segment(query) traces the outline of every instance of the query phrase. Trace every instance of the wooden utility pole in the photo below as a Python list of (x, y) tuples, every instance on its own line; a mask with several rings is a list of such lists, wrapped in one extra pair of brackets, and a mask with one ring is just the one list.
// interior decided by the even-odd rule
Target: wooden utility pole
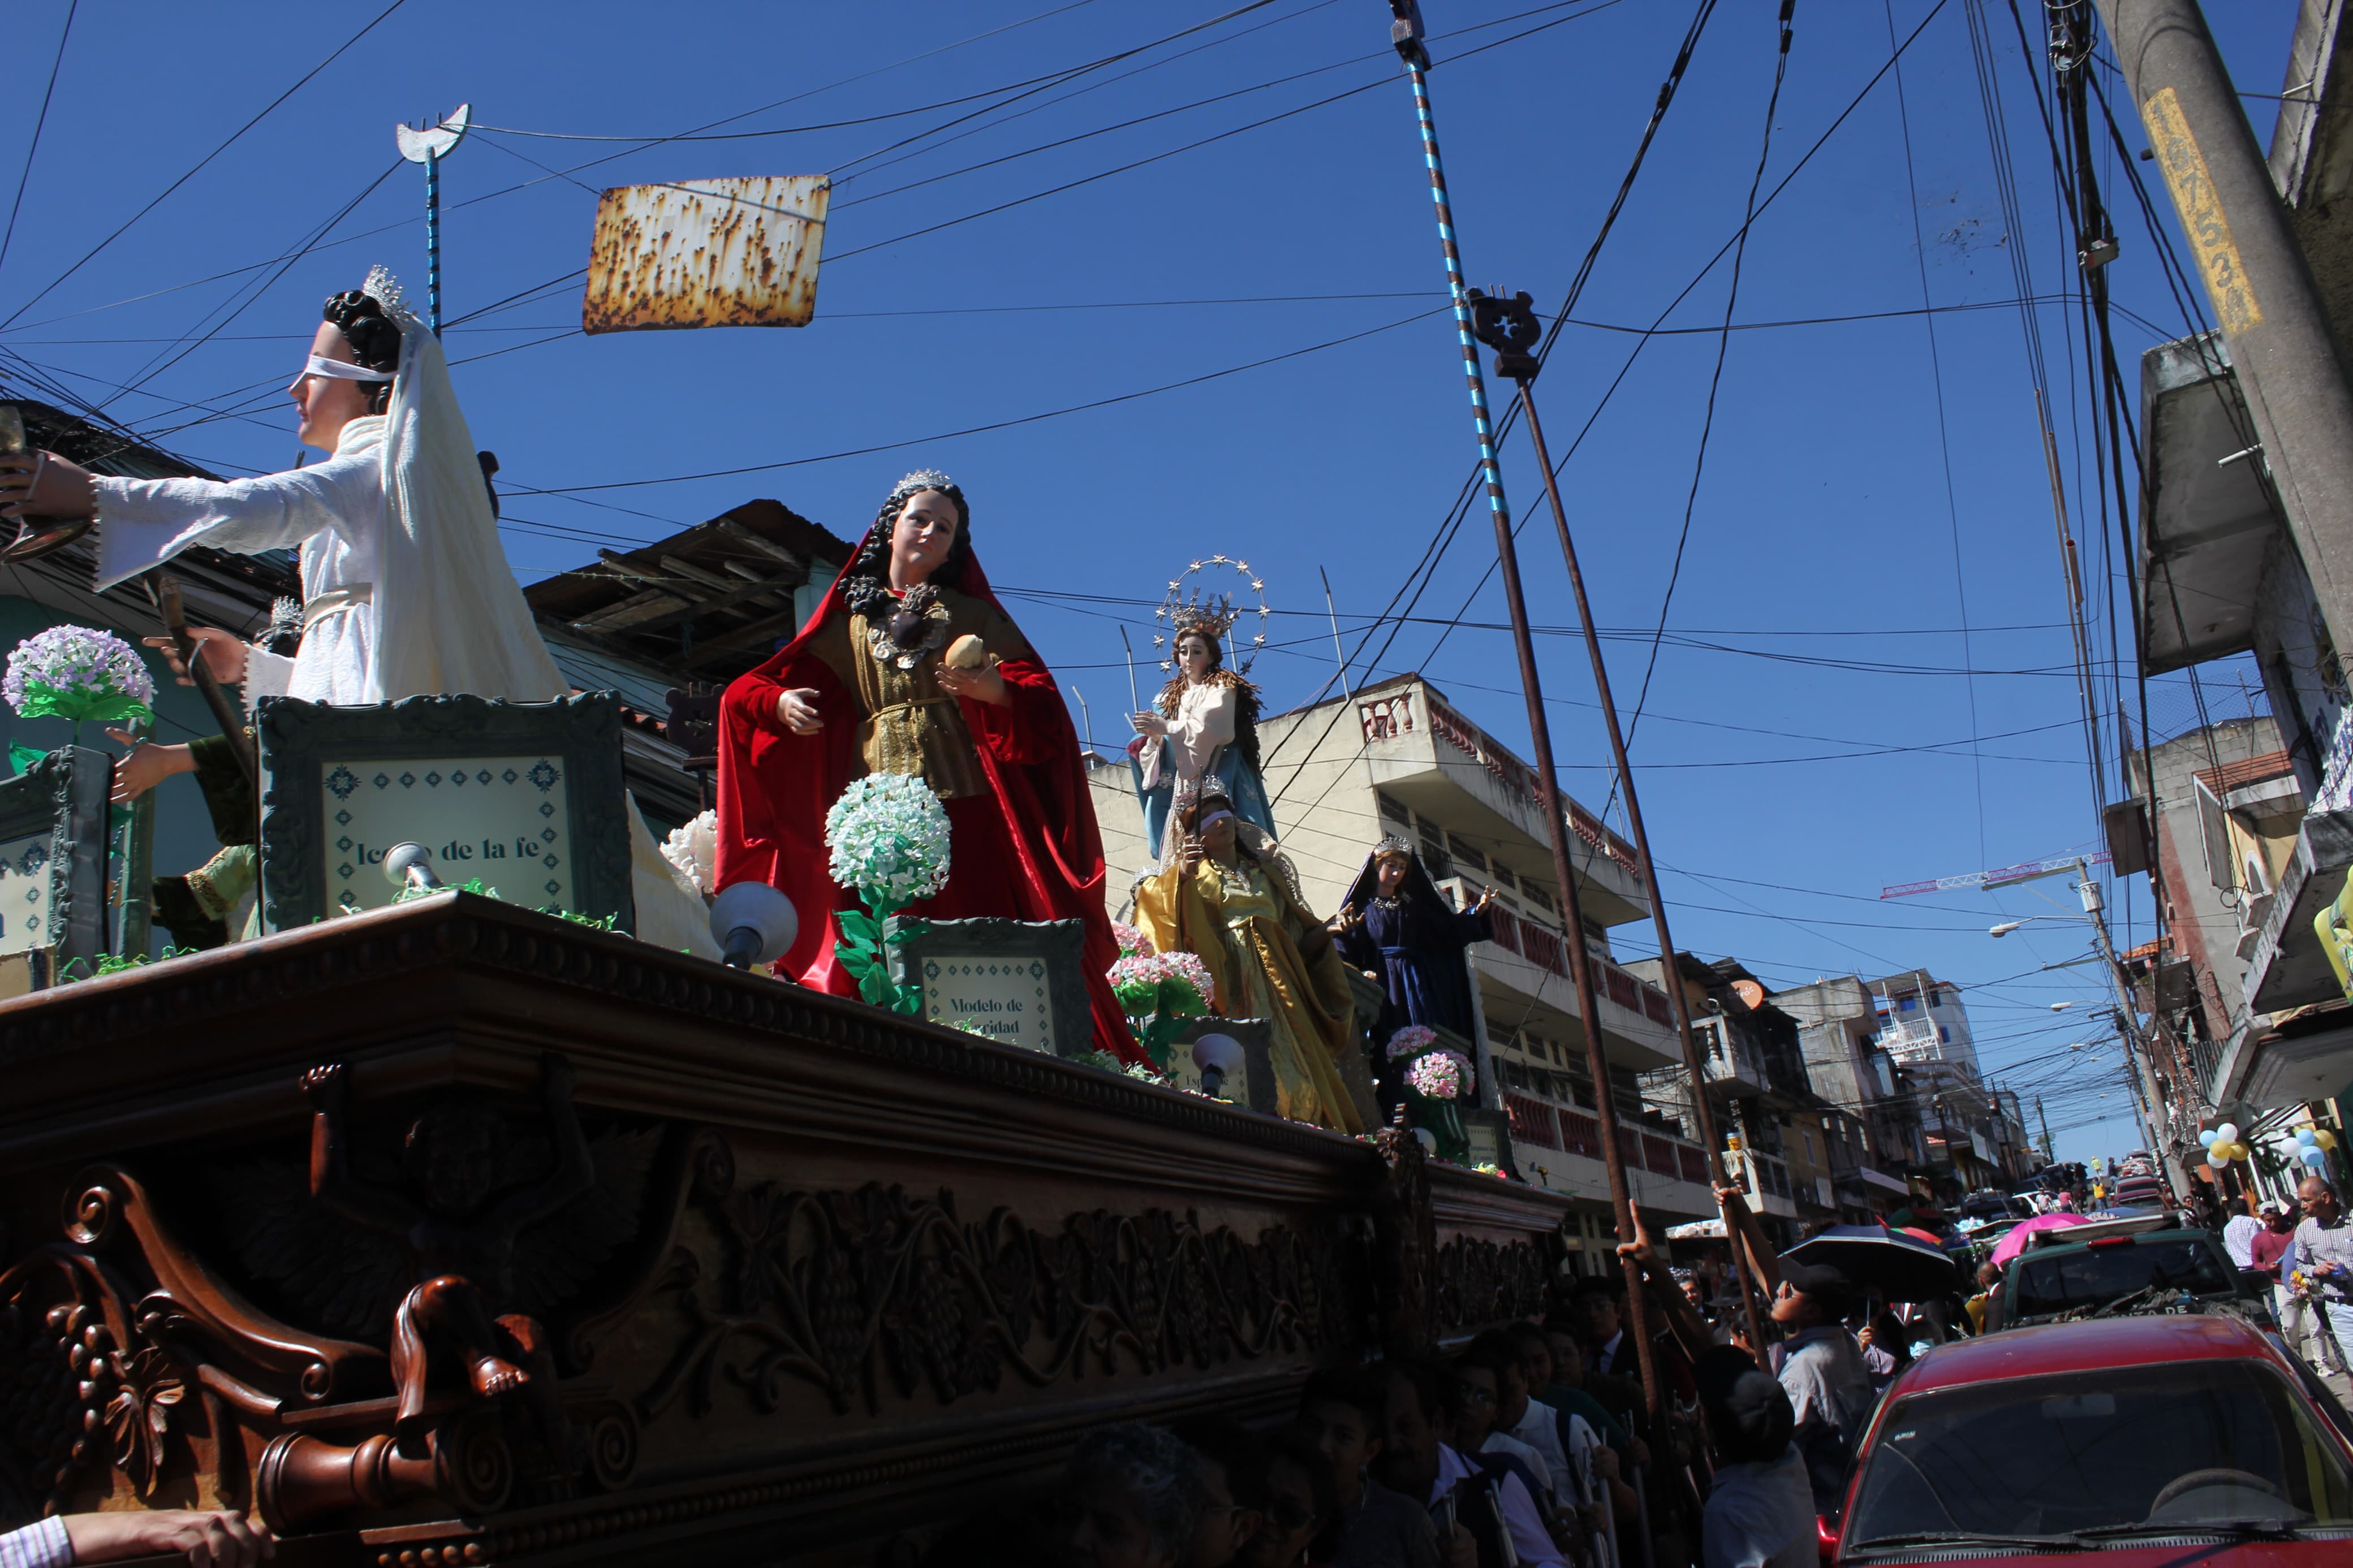
[[(1497, 353), (1498, 374), (1514, 380), (1546, 491), (1589, 659), (1638, 865), (1650, 906), (1662, 960), (1662, 981), (1688, 1078), (1699, 1140), (1705, 1148), (1711, 1182), (1718, 1187), (1728, 1185), (1722, 1142), (1717, 1131), (1662, 891), (1588, 594), (1532, 393), (1532, 383), (1542, 365), (1532, 351), (1542, 336), (1530, 296), (1522, 291), (1508, 300), (1472, 290), (1474, 331)], [(1746, 1258), (1728, 1204), (1718, 1205), (1734, 1265), (1751, 1345), (1760, 1355), (1766, 1343)]]

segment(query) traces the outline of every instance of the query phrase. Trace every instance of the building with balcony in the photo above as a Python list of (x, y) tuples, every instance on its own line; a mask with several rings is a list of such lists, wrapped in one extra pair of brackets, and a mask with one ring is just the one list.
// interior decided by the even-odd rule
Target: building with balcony
[[(2169, 844), (2180, 864), (2158, 868), (2176, 909), (2174, 949), (2155, 961), (2191, 965), (2206, 1014), (2204, 1037), (2189, 1045), (2205, 1106), (2251, 1126), (2338, 1093), (2353, 1080), (2353, 1020), (2314, 921), (2344, 889), (2353, 854), (2353, 738), (2346, 657), (2353, 627), (2330, 625), (2286, 519), (2311, 502), (2306, 491), (2278, 483), (2227, 337), (2216, 331), (2158, 345), (2142, 354), (2137, 647), (2143, 672), (2155, 676), (2231, 657), (2250, 658), (2260, 672), (2273, 733), (2246, 735), (2241, 759), (2221, 754), (2233, 727), (2210, 726), (2217, 754), (2201, 763), (2154, 751), (2139, 782), (2157, 774), (2158, 821), (2145, 824), (2161, 861)], [(2305, 7), (2300, 14), (2269, 155), (2274, 185), (2315, 279), (2341, 358), (2353, 335), (2353, 221), (2339, 196), (2353, 163), (2353, 140), (2342, 135), (2349, 73), (2335, 68), (2341, 28), (2334, 7)], [(2259, 778), (2217, 777), (2211, 807), (2194, 788), (2164, 789), (2166, 777), (2268, 757), (2285, 753)], [(2236, 827), (2284, 852), (2251, 867)], [(2210, 924), (2190, 918), (2210, 887), (2227, 896)], [(2294, 813), (2293, 831), (2276, 830), (2263, 820)], [(2187, 812), (2196, 812), (2207, 831), (2194, 834)]]
[(1929, 1174), (1967, 1192), (2009, 1184), (2023, 1159), (2023, 1132), (2006, 1123), (2002, 1100), (1982, 1079), (1968, 1015), (1958, 989), (1921, 969), (1869, 980), (1878, 1026), (1874, 1040), (1894, 1065), (1898, 1087), (1915, 1100), (1924, 1160)]
[[(1440, 892), (1463, 908), (1492, 889), (1494, 939), (1469, 951), (1479, 1037), (1473, 1043), (1481, 1106), (1506, 1115), (1514, 1166), (1530, 1181), (1606, 1206), (1608, 1191), (1584, 1041), (1586, 1023), (1568, 973), (1567, 941), (1584, 940), (1594, 963), (1599, 1020), (1634, 1196), (1648, 1210), (1677, 1221), (1714, 1213), (1704, 1152), (1672, 1121), (1644, 1107), (1638, 1075), (1681, 1062), (1666, 994), (1617, 961), (1608, 942), (1610, 928), (1648, 920), (1649, 908), (1631, 847), (1574, 801), (1565, 810), (1584, 929), (1567, 932), (1534, 769), (1471, 721), (1426, 679), (1411, 674), (1260, 721), (1263, 771), (1282, 850), (1292, 860), (1311, 909), (1335, 913), (1376, 843), (1390, 833), (1413, 839)], [(1089, 776), (1110, 867), (1106, 897), (1115, 915), (1128, 903), (1134, 881), (1147, 871), (1144, 824), (1124, 759), (1093, 765)]]
[[(1835, 1218), (1835, 1199), (1817, 1163), (1811, 1125), (1803, 1141), (1791, 1136), (1796, 1116), (1826, 1109), (1810, 1087), (1797, 1019), (1773, 1004), (1764, 985), (1735, 958), (1708, 963), (1683, 952), (1677, 955), (1676, 973), (1693, 1024), (1715, 1131), (1725, 1142), (1727, 1175), (1749, 1194), (1749, 1203), (1783, 1246), (1795, 1243), (1797, 1226)], [(1641, 1086), (1646, 1106), (1676, 1122), (1695, 1141), (1701, 1132), (1685, 1070), (1679, 1065), (1642, 1074)], [(1645, 981), (1657, 982), (1662, 966), (1650, 958), (1627, 966)]]
[[(2153, 848), (2168, 912), (2164, 947), (2136, 949), (2130, 963), (2147, 1010), (2160, 1016), (2184, 1055), (2199, 1107), (2224, 1107), (2234, 1116), (2335, 1094), (2348, 1073), (2329, 1065), (2343, 1045), (2346, 1013), (2310, 921), (2327, 885), (2326, 867), (2314, 863), (2303, 780), (2274, 716), (2260, 714), (2218, 721), (2133, 754), (2132, 782), (2158, 805)], [(2174, 1131), (2184, 1152), (2194, 1152), (2195, 1123)], [(2297, 1015), (2286, 1035), (2271, 1023), (2274, 1013)], [(2299, 905), (2306, 907), (2300, 933), (2287, 931)]]
[(1912, 1197), (1906, 1173), (1927, 1164), (1915, 1100), (1878, 1037), (1881, 1030), (1876, 998), (1860, 977), (1847, 974), (1770, 994), (1772, 1004), (1798, 1021), (1801, 1055), (1810, 1089), (1827, 1109), (1821, 1129), (1831, 1166), (1832, 1197), (1841, 1213), (1855, 1218), (1904, 1206)]

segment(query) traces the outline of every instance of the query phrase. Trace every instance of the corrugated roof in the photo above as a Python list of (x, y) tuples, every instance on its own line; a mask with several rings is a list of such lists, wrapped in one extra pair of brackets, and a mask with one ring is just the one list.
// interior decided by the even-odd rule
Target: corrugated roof
[(2211, 769), (2198, 770), (2193, 775), (2218, 797), (2233, 789), (2294, 773), (2289, 752), (2280, 750)]

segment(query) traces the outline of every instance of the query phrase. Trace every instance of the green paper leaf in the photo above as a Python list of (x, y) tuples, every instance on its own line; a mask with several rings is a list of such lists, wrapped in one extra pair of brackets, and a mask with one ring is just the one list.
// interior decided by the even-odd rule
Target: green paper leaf
[(836, 910), (836, 921), (845, 938), (850, 939), (871, 948), (881, 941), (881, 928), (878, 921), (865, 912), (854, 910)]
[(845, 941), (836, 943), (836, 957), (847, 971), (862, 982), (881, 968), (881, 959), (871, 944), (851, 942)]
[(20, 775), (48, 753), (42, 750), (12, 742), (8, 749), (8, 758), (12, 773)]
[(17, 709), (23, 718), (57, 717), (74, 722), (132, 720), (153, 721), (154, 714), (149, 705), (128, 694), (94, 694), (58, 688), (37, 682), (26, 682), (25, 702)]
[(860, 993), (861, 999), (877, 1005), (892, 1005), (895, 988), (877, 963), (870, 968), (861, 975), (860, 982)]
[(892, 1005), (897, 1011), (909, 1015), (919, 1015), (922, 1009), (923, 994), (920, 985), (907, 984), (895, 986), (896, 995)]
[(929, 923), (919, 920), (902, 920), (884, 936), (884, 942), (891, 945), (897, 945), (927, 933), (929, 929)]

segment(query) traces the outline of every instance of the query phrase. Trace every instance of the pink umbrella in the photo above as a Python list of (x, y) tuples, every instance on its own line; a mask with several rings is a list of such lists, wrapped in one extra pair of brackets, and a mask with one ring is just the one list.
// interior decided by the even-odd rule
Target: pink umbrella
[(2061, 1212), (2037, 1215), (2023, 1221), (2004, 1234), (1994, 1248), (1990, 1260), (1996, 1267), (2004, 1267), (2024, 1249), (2029, 1236), (2035, 1232), (2082, 1226), (2093, 1223), (2083, 1215)]

